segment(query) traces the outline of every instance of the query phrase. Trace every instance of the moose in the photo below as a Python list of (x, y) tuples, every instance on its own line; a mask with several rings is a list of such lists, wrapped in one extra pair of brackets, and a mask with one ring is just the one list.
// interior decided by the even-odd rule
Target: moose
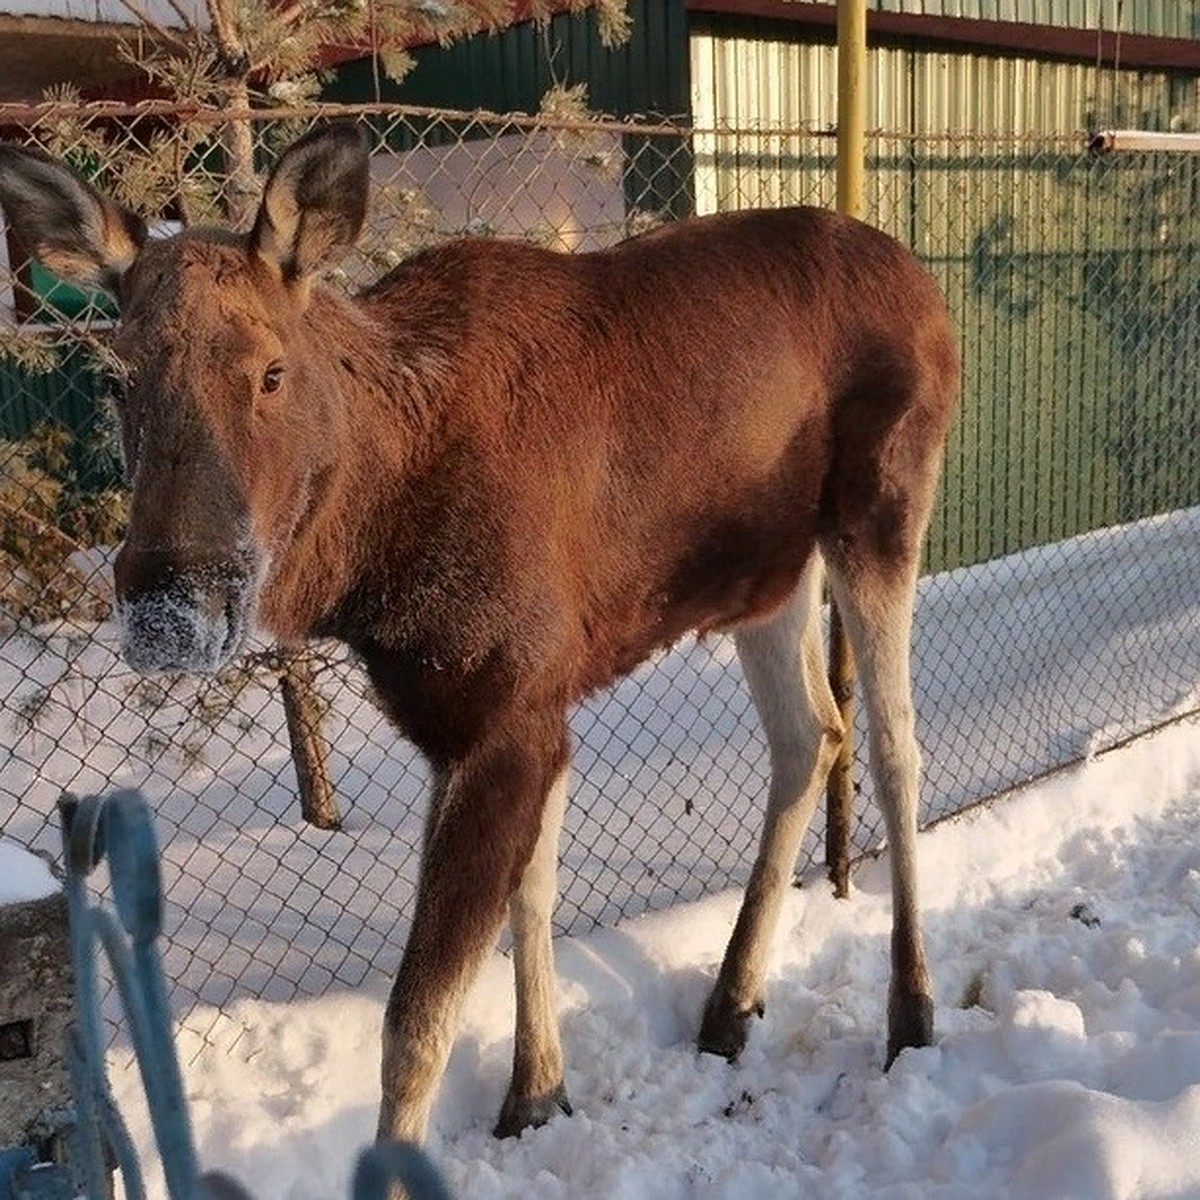
[(318, 278), (351, 251), (366, 218), (369, 148), (356, 128), (330, 123), (297, 140), (275, 162), (249, 233), (205, 226), (151, 239), (143, 220), (51, 156), (33, 148), (0, 147), (0, 202), (22, 245), (61, 277), (114, 294), (121, 318), (112, 343), (127, 382), (115, 400), (132, 494), (127, 534), (113, 566), (122, 655), (137, 672), (213, 672), (235, 656), (252, 626), (287, 644), (335, 638), (357, 653), (391, 722), (429, 761), (432, 783), (412, 925), (384, 1015), (379, 1137), (422, 1141), (466, 992), (509, 918), (513, 939), (516, 1009), (512, 1076), (495, 1131), (508, 1136), (570, 1111), (555, 1004), (551, 928), (558, 841), (568, 782), (570, 707), (690, 632), (730, 631), (769, 747), (771, 770), (762, 839), (732, 936), (700, 1021), (699, 1048), (735, 1059), (762, 1008), (769, 946), (802, 839), (844, 735), (821, 648), (822, 585), (826, 577), (856, 657), (870, 728), (870, 756), (890, 848), (894, 904), (886, 1061), (933, 1038), (933, 996), (918, 918), (916, 851), (919, 760), (911, 695), (909, 647), (918, 566), (959, 377), (956, 342), (938, 286), (907, 249), (869, 225), (814, 207), (685, 218), (599, 251), (571, 254), (488, 238), (461, 238), (418, 253), (351, 298)]

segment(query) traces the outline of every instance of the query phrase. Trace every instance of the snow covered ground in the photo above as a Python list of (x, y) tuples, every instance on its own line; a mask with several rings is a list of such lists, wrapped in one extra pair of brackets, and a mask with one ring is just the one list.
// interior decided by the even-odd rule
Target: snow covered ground
[[(567, 910), (599, 917), (674, 902), (672, 910), (558, 944), (572, 1116), (511, 1143), (490, 1138), (511, 1055), (511, 967), (498, 956), (479, 981), (436, 1113), (431, 1146), (463, 1200), (490, 1197), (697, 1200), (772, 1197), (1200, 1197), (1200, 728), (1183, 724), (921, 837), (926, 923), (939, 1000), (939, 1042), (882, 1072), (889, 907), (884, 863), (863, 865), (851, 903), (834, 903), (819, 875), (789, 898), (762, 1022), (734, 1068), (692, 1049), (701, 1006), (738, 906), (735, 891), (684, 905), (714, 879), (741, 878), (759, 824), (761, 752), (726, 642), (686, 643), (575, 716), (577, 778), (565, 849)], [(162, 837), (170, 974), (201, 1159), (241, 1177), (265, 1200), (344, 1196), (352, 1157), (373, 1131), (381, 1008), (404, 934), (421, 820), (420, 782), (362, 699), (343, 688), (330, 719), (339, 797), (354, 797), (343, 834), (322, 834), (299, 822), (277, 700), (266, 688), (248, 688), (240, 716), (211, 735), (222, 756), (181, 766), (164, 750), (186, 725), (188, 696), (142, 708), (101, 633), (74, 646), (54, 637), (0, 641), (0, 692), (11, 734), (0, 745), (0, 834), (54, 853), (58, 791), (143, 787)], [(1174, 713), (1194, 710), (1200, 678), (1200, 508), (922, 581), (915, 638), (916, 692), (926, 756), (926, 818)], [(116, 1085), (146, 1156), (153, 1158), (137, 1078), (118, 1045)], [(39, 864), (0, 857), (0, 878), (46, 884)]]
[(42, 858), (9, 841), (0, 841), (0, 905), (14, 904), (37, 900), (51, 895), (59, 889), (60, 885), (52, 873), (50, 865)]
[[(939, 1007), (937, 1045), (903, 1054), (887, 1075), (882, 1072), (889, 907), (885, 858), (859, 868), (851, 901), (837, 902), (818, 878), (791, 895), (781, 924), (766, 1009), (741, 1060), (732, 1066), (693, 1049), (699, 1013), (739, 900), (732, 892), (558, 944), (561, 1008), (574, 1115), (502, 1143), (488, 1133), (507, 1083), (512, 1011), (509, 963), (497, 955), (475, 989), (435, 1114), (431, 1148), (459, 1196), (473, 1200), (752, 1200), (872, 1197), (918, 1200), (1181, 1198), (1200, 1196), (1200, 724), (1183, 722), (996, 805), (942, 824), (921, 837), (922, 893)], [(372, 1135), (383, 990), (372, 989), (284, 1005), (239, 1001), (215, 1045), (182, 1045), (201, 1161), (233, 1172), (260, 1197), (313, 1200), (345, 1195), (353, 1155)], [(146, 1157), (153, 1158), (136, 1073), (119, 1069), (114, 1083)]]

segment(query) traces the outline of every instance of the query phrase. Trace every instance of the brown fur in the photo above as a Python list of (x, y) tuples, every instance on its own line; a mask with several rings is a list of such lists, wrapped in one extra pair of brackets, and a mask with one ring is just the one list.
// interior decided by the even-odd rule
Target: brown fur
[[(547, 790), (568, 764), (567, 708), (691, 630), (731, 629), (774, 620), (793, 596), (818, 543), (864, 622), (904, 620), (959, 372), (953, 338), (936, 285), (905, 249), (868, 226), (814, 209), (744, 213), (679, 223), (599, 253), (570, 256), (489, 240), (457, 241), (414, 257), (354, 300), (313, 284), (305, 273), (357, 232), (366, 171), (346, 137), (301, 141), (279, 165), (250, 238), (204, 229), (105, 259), (89, 242), (75, 256), (119, 277), (123, 322), (117, 345), (134, 378), (121, 417), (134, 484), (131, 526), (115, 570), (118, 595), (131, 613), (144, 598), (170, 594), (211, 633), (204, 649), (189, 647), (186, 619), (162, 653), (153, 647), (154, 609), (131, 637), (145, 667), (210, 665), (234, 650), (242, 595), (256, 598), (259, 624), (284, 641), (334, 636), (358, 650), (390, 718), (430, 759), (436, 780), (413, 928), (388, 1009), (380, 1134), (420, 1135), (461, 998), (532, 858)], [(928, 988), (907, 864), (898, 886), (905, 905), (893, 992), (892, 1045), (928, 1040)], [(706, 1041), (736, 1053), (758, 973), (733, 945), (706, 1020)], [(521, 1047), (505, 1128), (545, 1117), (545, 1097), (565, 1099), (559, 1079), (534, 1080), (530, 1061), (560, 1062), (554, 1045)], [(906, 701), (897, 693), (899, 733), (880, 732), (885, 770), (914, 773)], [(90, 228), (130, 226), (84, 184), (55, 178), (68, 200), (107, 214)], [(70, 240), (35, 211), (27, 242), (61, 247)], [(893, 646), (880, 669), (894, 691), (906, 651)], [(738, 938), (757, 945), (765, 917), (751, 914)], [(811, 735), (837, 739), (834, 718), (819, 717)], [(776, 866), (751, 891), (777, 897)], [(20, 167), (39, 185), (49, 166), (34, 158)], [(271, 365), (285, 367), (278, 391), (268, 386)]]
[[(572, 257), (486, 240), (454, 243), (411, 260), (354, 303), (323, 292), (290, 321), (285, 290), (259, 300), (239, 249), (198, 242), (199, 270), (223, 276), (221, 307), (253, 311), (243, 338), (297, 338), (288, 348), (303, 405), (281, 397), (250, 416), (250, 405), (213, 380), (214, 364), (183, 355), (179, 374), (205, 383), (195, 396), (246, 494), (260, 539), (270, 545), (295, 520), (288, 551), (260, 593), (260, 620), (280, 637), (335, 636), (361, 650), (404, 731), (438, 762), (449, 761), (495, 717), (462, 697), (486, 692), (488, 709), (529, 700), (567, 704), (614, 679), (690, 629), (726, 628), (769, 612), (790, 594), (820, 530), (837, 533), (847, 517), (885, 553), (915, 533), (893, 509), (869, 523), (892, 460), (904, 470), (904, 440), (936, 445), (948, 417), (954, 355), (936, 289), (891, 240), (819, 210), (738, 215), (666, 231), (602, 254)], [(175, 322), (181, 345), (193, 344), (194, 331), (228, 321), (209, 290), (194, 289)], [(120, 344), (134, 361), (144, 338), (135, 299)], [(176, 305), (156, 292), (150, 301), (157, 320)], [(290, 505), (308, 487), (313, 500), (296, 520)], [(229, 330), (216, 353), (242, 353)], [(128, 290), (142, 295), (140, 263)]]

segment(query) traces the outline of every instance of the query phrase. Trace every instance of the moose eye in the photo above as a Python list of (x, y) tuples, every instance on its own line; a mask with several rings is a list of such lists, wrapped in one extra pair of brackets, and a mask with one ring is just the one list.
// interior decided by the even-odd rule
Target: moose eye
[(104, 389), (110, 401), (119, 407), (123, 405), (127, 400), (132, 381), (129, 372), (111, 371), (104, 378)]
[(270, 365), (265, 371), (262, 380), (261, 389), (264, 394), (274, 393), (280, 388), (284, 373), (284, 366), (277, 362)]

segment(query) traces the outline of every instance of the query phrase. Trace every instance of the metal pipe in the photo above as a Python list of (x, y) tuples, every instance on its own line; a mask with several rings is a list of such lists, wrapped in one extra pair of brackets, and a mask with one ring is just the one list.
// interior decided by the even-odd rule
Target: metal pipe
[(839, 212), (861, 218), (863, 211), (866, 111), (867, 44), (866, 39), (866, 0), (837, 0), (837, 65), (838, 101), (836, 203)]
[(1140, 130), (1101, 130), (1089, 136), (1088, 148), (1094, 151), (1148, 151), (1193, 152), (1200, 151), (1200, 132), (1171, 132)]
[[(867, 51), (866, 36), (866, 0), (838, 0), (837, 15), (838, 77), (838, 104), (836, 201), (838, 212), (860, 218), (864, 210)], [(853, 698), (855, 675), (853, 653), (835, 605), (831, 604), (829, 663), (830, 684), (846, 732), (837, 758), (831, 770), (826, 791), (826, 862), (837, 898), (849, 896), (850, 844), (853, 809)]]

